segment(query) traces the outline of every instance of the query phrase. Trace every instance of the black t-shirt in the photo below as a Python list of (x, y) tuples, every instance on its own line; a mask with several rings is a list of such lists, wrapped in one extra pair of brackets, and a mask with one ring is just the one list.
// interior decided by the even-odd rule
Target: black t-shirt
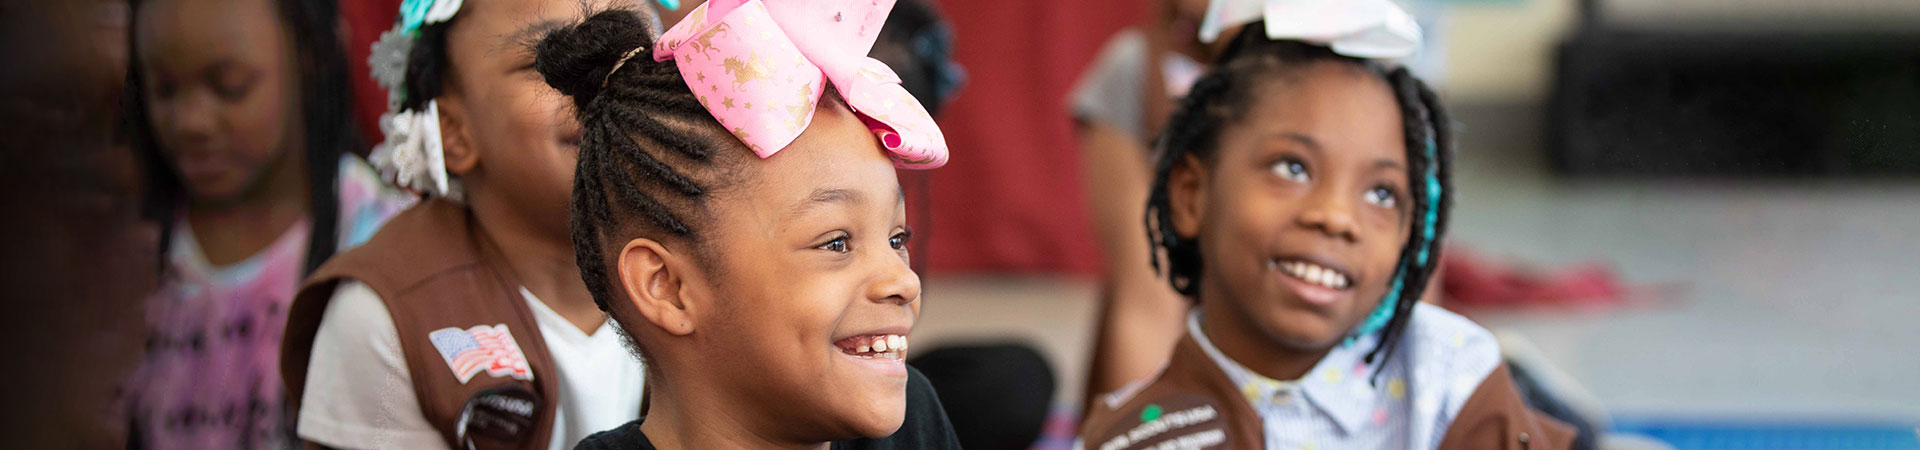
[[(931, 385), (919, 371), (909, 365), (905, 417), (900, 429), (888, 437), (876, 439), (865, 438), (831, 442), (830, 450), (957, 450), (961, 448), (949, 421)], [(644, 417), (613, 429), (592, 434), (578, 444), (574, 450), (655, 450), (654, 446), (640, 430)]]

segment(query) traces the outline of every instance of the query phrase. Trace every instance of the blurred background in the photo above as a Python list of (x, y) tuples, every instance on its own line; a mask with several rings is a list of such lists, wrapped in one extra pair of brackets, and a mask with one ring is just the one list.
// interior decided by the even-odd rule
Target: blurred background
[[(1442, 92), (1462, 130), (1454, 177), (1459, 192), (1439, 302), (1500, 333), (1512, 357), (1527, 358), (1577, 409), (1599, 415), (1617, 441), (1683, 448), (1920, 448), (1920, 289), (1920, 156), (1920, 2), (1904, 0), (1406, 0), (1427, 31), (1427, 49), (1411, 64)], [(1161, 0), (940, 0), (930, 2), (952, 23), (952, 57), (966, 77), (939, 117), (955, 156), (946, 168), (902, 178), (913, 196), (927, 300), (915, 347), (1012, 342), (1033, 346), (1052, 368), (1054, 404), (1041, 447), (1069, 443), (1090, 359), (1103, 266), (1146, 263), (1145, 255), (1104, 255), (1095, 233), (1067, 96), (1114, 33), (1149, 22)], [(0, 169), (3, 209), (6, 359), (25, 382), (6, 393), (8, 434), (23, 436), (26, 448), (113, 448), (113, 425), (99, 425), (118, 382), (140, 358), (140, 297), (152, 289), (158, 228), (139, 219), (139, 163), (116, 130), (125, 69), (127, 9), (116, 0), (28, 1), (0, 3), (1, 60)], [(344, 21), (363, 133), (378, 137), (373, 118), (385, 107), (365, 69), (366, 45), (388, 26), (396, 1), (343, 0), (341, 14), (376, 17)]]
[[(1415, 67), (1441, 90), (1462, 129), (1455, 173), (1458, 195), (1449, 258), (1543, 284), (1515, 297), (1487, 296), (1484, 304), (1448, 304), (1488, 327), (1524, 339), (1611, 416), (1615, 427), (1691, 448), (1912, 448), (1920, 415), (1920, 295), (1908, 285), (1920, 271), (1920, 23), (1920, 3), (1906, 0), (1462, 0), (1408, 2), (1428, 33), (1429, 45)], [(958, 152), (950, 166), (932, 172), (935, 222), (928, 309), (920, 339), (989, 339), (1015, 335), (1039, 342), (1060, 369), (1062, 401), (1077, 394), (1091, 343), (1098, 262), (1074, 197), (1039, 193), (1076, 192), (1075, 147), (1057, 104), (1106, 35), (1148, 11), (1118, 11), (1126, 2), (973, 1), (944, 3), (959, 36), (955, 54), (971, 78), (942, 120)], [(1471, 277), (1451, 268), (1442, 275), (1447, 294), (1481, 294), (1499, 278)], [(1112, 255), (1111, 262), (1145, 264), (1144, 256)]]

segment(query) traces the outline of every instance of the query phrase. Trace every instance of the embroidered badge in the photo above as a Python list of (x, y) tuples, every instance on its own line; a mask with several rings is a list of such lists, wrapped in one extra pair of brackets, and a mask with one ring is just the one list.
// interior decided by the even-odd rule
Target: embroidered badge
[(1187, 394), (1171, 396), (1141, 407), (1137, 414), (1129, 412), (1122, 418), (1137, 417), (1138, 421), (1123, 419), (1118, 420), (1102, 433), (1092, 434), (1087, 442), (1089, 449), (1110, 450), (1167, 449), (1213, 449), (1227, 446), (1231, 431), (1216, 404), (1210, 397)]
[(542, 397), (521, 385), (507, 383), (502, 386), (484, 389), (471, 396), (463, 408), (455, 425), (457, 441), (463, 444), (457, 448), (480, 448), (525, 447), (518, 444), (531, 434)]
[(505, 324), (497, 324), (492, 326), (480, 325), (465, 329), (452, 327), (435, 330), (429, 334), (429, 340), (442, 356), (455, 376), (463, 384), (467, 383), (473, 376), (483, 371), (493, 378), (508, 376), (521, 380), (532, 380), (533, 376), (525, 357)]

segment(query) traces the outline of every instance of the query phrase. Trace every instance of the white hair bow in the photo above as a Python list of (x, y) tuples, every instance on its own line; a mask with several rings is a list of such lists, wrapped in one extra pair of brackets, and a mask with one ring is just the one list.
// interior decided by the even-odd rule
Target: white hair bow
[(1328, 45), (1335, 53), (1358, 58), (1389, 59), (1410, 57), (1421, 45), (1421, 29), (1411, 16), (1391, 0), (1212, 0), (1199, 32), (1199, 38), (1204, 42), (1214, 42), (1225, 29), (1264, 19), (1267, 36), (1271, 39), (1291, 39)]

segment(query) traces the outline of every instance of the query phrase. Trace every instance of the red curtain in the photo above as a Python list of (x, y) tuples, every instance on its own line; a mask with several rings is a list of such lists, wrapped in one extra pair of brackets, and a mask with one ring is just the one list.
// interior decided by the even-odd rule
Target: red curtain
[(952, 151), (949, 165), (930, 172), (930, 262), (932, 271), (952, 273), (1097, 273), (1100, 255), (1083, 200), (1078, 151), (1064, 99), (1080, 72), (1114, 32), (1141, 21), (1147, 6), (1141, 0), (938, 0), (939, 5), (955, 27), (955, 59), (967, 70), (968, 81), (939, 119)]
[(372, 78), (367, 61), (372, 43), (378, 40), (379, 35), (392, 27), (397, 16), (401, 0), (341, 0), (338, 6), (342, 21), (342, 28), (346, 36), (346, 51), (352, 88), (354, 93), (353, 106), (356, 122), (369, 149), (382, 140), (383, 136), (378, 126), (378, 119), (386, 110), (386, 94)]

